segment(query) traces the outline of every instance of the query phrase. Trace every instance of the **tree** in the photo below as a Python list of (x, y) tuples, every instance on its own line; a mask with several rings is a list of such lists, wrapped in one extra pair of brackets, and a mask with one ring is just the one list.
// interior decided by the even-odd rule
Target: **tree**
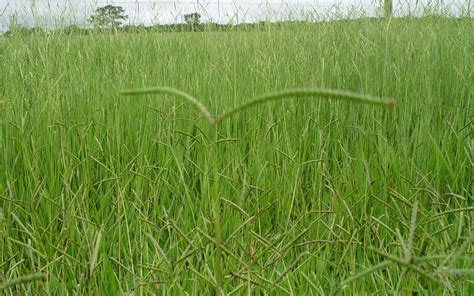
[(96, 9), (94, 14), (90, 17), (88, 21), (95, 27), (102, 28), (117, 28), (122, 25), (123, 21), (127, 20), (128, 16), (124, 14), (125, 10), (119, 6), (107, 5)]
[(184, 15), (185, 22), (190, 25), (195, 26), (200, 24), (200, 20), (201, 16), (199, 13), (195, 12), (193, 13)]

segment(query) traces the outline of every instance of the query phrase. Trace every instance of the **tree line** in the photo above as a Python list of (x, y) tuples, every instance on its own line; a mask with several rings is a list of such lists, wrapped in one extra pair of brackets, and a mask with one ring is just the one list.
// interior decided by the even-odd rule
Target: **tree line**
[[(68, 34), (87, 34), (98, 31), (105, 32), (142, 32), (146, 31), (153, 32), (191, 32), (208, 31), (253, 30), (266, 28), (269, 26), (276, 27), (288, 24), (308, 23), (304, 21), (284, 21), (271, 23), (263, 21), (257, 23), (231, 24), (221, 24), (209, 22), (205, 23), (201, 22), (201, 15), (196, 12), (185, 14), (183, 18), (184, 23), (166, 24), (157, 24), (149, 26), (125, 24), (129, 16), (125, 14), (125, 10), (122, 6), (107, 5), (102, 7), (97, 8), (91, 16), (87, 20), (90, 26), (85, 28), (74, 24), (67, 26), (58, 28), (53, 31)], [(30, 35), (35, 34), (48, 33), (50, 32), (41, 27), (30, 27), (19, 25), (13, 20), (10, 23), (10, 28), (5, 34), (5, 36), (16, 35)], [(334, 20), (340, 22), (350, 22), (355, 20), (346, 19)], [(379, 20), (382, 18), (373, 17), (369, 19)]]
[[(187, 32), (210, 31), (216, 31), (233, 29), (238, 28), (242, 29), (260, 27), (266, 23), (263, 22), (248, 24), (241, 24), (237, 25), (212, 23), (213, 22), (202, 23), (200, 14), (196, 12), (183, 15), (184, 23), (166, 24), (157, 24), (149, 26), (125, 24), (129, 16), (125, 14), (125, 10), (122, 6), (107, 5), (97, 8), (95, 11), (87, 20), (90, 26), (85, 28), (74, 24), (55, 29), (58, 32), (75, 34), (79, 33), (86, 34), (95, 31), (112, 32), (140, 32), (144, 31), (159, 32)], [(41, 27), (29, 27), (16, 24), (12, 21), (9, 29), (5, 34), (6, 36), (13, 35), (25, 35), (47, 33), (48, 31)]]

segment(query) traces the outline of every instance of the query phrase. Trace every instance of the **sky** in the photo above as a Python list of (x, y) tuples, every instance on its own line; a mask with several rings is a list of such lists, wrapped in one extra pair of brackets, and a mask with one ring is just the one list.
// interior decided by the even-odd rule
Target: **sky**
[[(87, 26), (87, 19), (96, 8), (109, 4), (121, 6), (125, 9), (129, 17), (126, 23), (150, 25), (183, 22), (184, 14), (195, 12), (201, 13), (203, 22), (235, 23), (253, 22), (263, 20), (274, 20), (295, 19), (310, 15), (320, 18), (356, 16), (366, 15), (374, 17), (380, 10), (380, 0), (114, 0), (0, 0), (0, 31), (7, 30), (13, 15), (17, 23), (33, 26), (54, 27), (60, 25), (76, 24), (82, 26)], [(438, 3), (442, 3), (450, 13), (458, 15), (462, 9), (468, 7), (469, 0), (394, 0), (394, 7), (395, 13), (401, 15), (410, 11), (417, 13), (425, 7)]]

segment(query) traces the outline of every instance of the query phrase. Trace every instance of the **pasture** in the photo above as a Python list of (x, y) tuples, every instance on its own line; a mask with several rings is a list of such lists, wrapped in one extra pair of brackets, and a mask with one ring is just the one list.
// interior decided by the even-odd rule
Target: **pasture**
[[(313, 23), (286, 23), (248, 30), (159, 33), (152, 32), (71, 34), (55, 33), (0, 37), (0, 279), (7, 293), (167, 295), (222, 293), (228, 295), (412, 294), (473, 293), (473, 133), (474, 40), (472, 19), (429, 18), (367, 19)], [(294, 88), (331, 88), (398, 100), (396, 106), (371, 105), (313, 95), (270, 101), (239, 112), (212, 126), (190, 103), (176, 96), (160, 93), (125, 96), (121, 91), (154, 86), (167, 86), (195, 96), (215, 116), (265, 93)]]

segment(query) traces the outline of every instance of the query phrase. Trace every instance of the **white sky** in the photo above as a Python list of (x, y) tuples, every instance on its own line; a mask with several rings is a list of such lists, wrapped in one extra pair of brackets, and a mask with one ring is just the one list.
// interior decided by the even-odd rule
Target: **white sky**
[[(222, 23), (234, 22), (232, 23), (252, 22), (260, 20), (294, 19), (308, 13), (316, 13), (320, 16), (343, 17), (350, 15), (364, 15), (374, 16), (382, 0), (108, 0), (0, 0), (0, 30), (5, 30), (9, 25), (11, 16), (15, 14), (17, 23), (50, 27), (59, 24), (74, 24), (84, 25), (86, 20), (97, 7), (111, 4), (123, 7), (129, 16), (129, 23), (146, 25), (182, 22), (184, 13), (199, 12), (202, 16), (202, 21), (210, 21)], [(468, 7), (469, 0), (394, 0), (395, 13), (405, 14), (410, 11), (419, 13), (424, 7), (441, 3), (452, 13), (458, 15), (463, 7)]]

